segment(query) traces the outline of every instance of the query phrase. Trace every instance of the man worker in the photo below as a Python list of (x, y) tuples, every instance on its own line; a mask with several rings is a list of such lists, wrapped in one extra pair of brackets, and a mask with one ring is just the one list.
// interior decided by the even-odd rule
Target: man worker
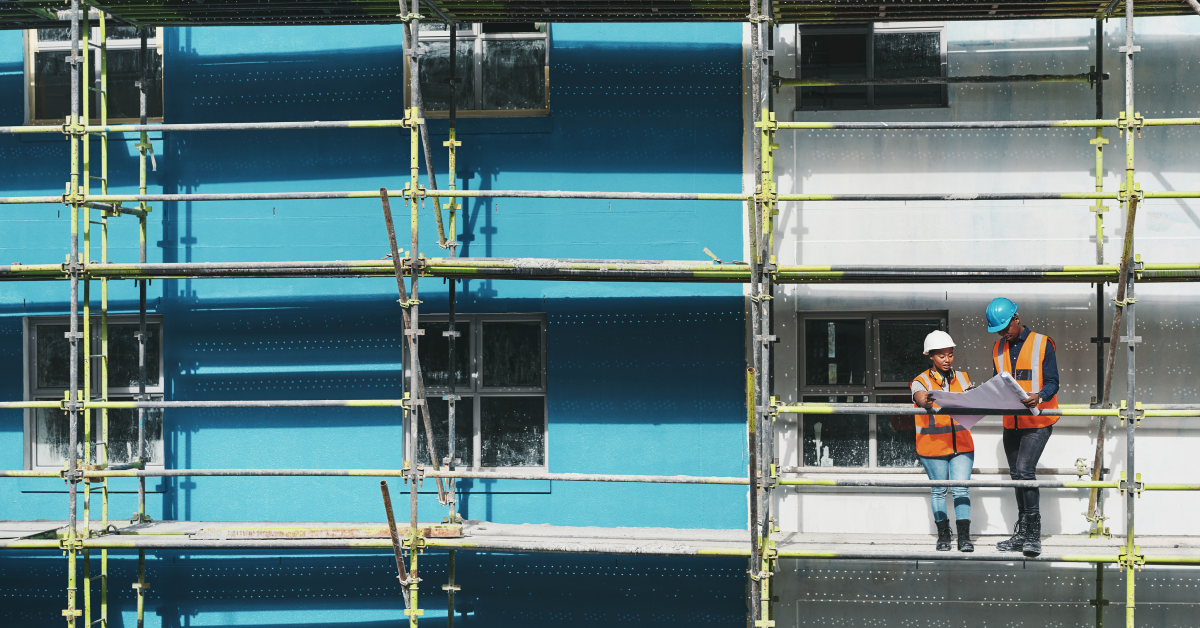
[[(1022, 402), (1027, 408), (1050, 409), (1059, 408), (1055, 398), (1060, 386), (1054, 343), (1048, 336), (1031, 331), (1021, 323), (1017, 304), (1002, 296), (991, 301), (986, 310), (988, 331), (1000, 335), (992, 350), (995, 374), (1008, 372), (1028, 395)], [(1035, 480), (1037, 465), (1058, 417), (1054, 416), (1003, 416), (1003, 444), (1012, 480)], [(998, 550), (1020, 552), (1028, 556), (1038, 556), (1041, 549), (1040, 493), (1038, 488), (1015, 488), (1019, 516), (1014, 536), (997, 544)]]

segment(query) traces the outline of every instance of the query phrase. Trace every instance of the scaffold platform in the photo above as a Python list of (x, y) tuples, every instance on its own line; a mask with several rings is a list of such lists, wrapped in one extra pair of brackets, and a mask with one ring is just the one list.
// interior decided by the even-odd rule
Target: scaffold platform
[[(746, 530), (690, 529), (626, 527), (578, 527), (541, 524), (507, 524), (470, 520), (459, 524), (419, 523), (427, 550), (681, 557), (694, 556), (749, 556), (750, 533)], [(101, 549), (177, 550), (252, 549), (289, 550), (392, 550), (387, 523), (237, 522), (165, 521), (110, 525), (107, 533), (99, 524), (93, 524), (91, 536), (80, 531), (84, 548)], [(1123, 550), (1122, 539), (1065, 534), (1043, 536), (1043, 553), (1036, 557), (995, 550), (995, 544), (1006, 536), (984, 535), (975, 538), (975, 552), (933, 551), (936, 535), (783, 532), (774, 536), (779, 558), (943, 561), (1056, 562), (1117, 563)], [(67, 535), (67, 521), (0, 521), (0, 550), (55, 548)], [(1138, 536), (1146, 564), (1200, 564), (1200, 537), (1170, 536)]]

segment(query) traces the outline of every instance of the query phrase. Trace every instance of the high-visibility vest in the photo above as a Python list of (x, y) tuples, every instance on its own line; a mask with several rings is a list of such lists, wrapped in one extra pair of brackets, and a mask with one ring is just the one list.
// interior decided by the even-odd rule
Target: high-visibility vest
[[(1042, 334), (1031, 332), (1026, 338), (1017, 357), (1015, 368), (1013, 368), (1008, 341), (1001, 337), (995, 344), (993, 350), (994, 365), (997, 373), (1008, 372), (1027, 393), (1034, 393), (1040, 391), (1043, 385), (1042, 366), (1048, 346), (1054, 346), (1052, 339)], [(1059, 417), (1055, 416), (1023, 416), (1007, 415), (1002, 418), (1005, 429), (1024, 429), (1045, 427), (1055, 424)], [(1036, 406), (1040, 409), (1057, 409), (1059, 406), (1056, 395), (1049, 400), (1044, 400)]]
[[(915, 415), (916, 447), (918, 455), (924, 457), (942, 457), (975, 451), (971, 432), (960, 425), (949, 415), (944, 414), (932, 415)], [(954, 377), (948, 382), (931, 368), (917, 376), (913, 381), (918, 382), (928, 391), (965, 392), (970, 386), (969, 378), (963, 371), (955, 372)]]

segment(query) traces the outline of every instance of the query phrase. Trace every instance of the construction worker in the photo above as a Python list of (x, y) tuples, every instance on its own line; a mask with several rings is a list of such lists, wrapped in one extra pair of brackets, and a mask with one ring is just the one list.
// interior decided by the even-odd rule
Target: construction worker
[[(996, 298), (987, 306), (986, 315), (989, 331), (1000, 335), (992, 350), (995, 374), (1009, 373), (1027, 394), (1022, 403), (1028, 408), (1057, 409), (1059, 404), (1055, 398), (1059, 383), (1054, 341), (1047, 336), (1033, 332), (1023, 325), (1014, 302), (1005, 298)], [(1003, 444), (1012, 480), (1036, 480), (1036, 468), (1058, 416), (1003, 416)], [(1019, 516), (1013, 537), (996, 544), (1000, 551), (1019, 551), (1028, 556), (1037, 556), (1041, 550), (1040, 492), (1038, 488), (1015, 488)]]
[[(960, 425), (950, 415), (929, 413), (915, 416), (917, 452), (930, 480), (970, 480), (974, 457), (974, 445), (970, 431)], [(924, 340), (924, 354), (930, 357), (931, 367), (912, 380), (910, 387), (916, 407), (932, 411), (937, 407), (929, 393), (935, 391), (964, 392), (970, 388), (970, 382), (966, 372), (953, 370), (955, 344), (948, 333), (934, 330)], [(936, 550), (949, 552), (952, 540), (946, 502), (947, 492), (953, 494), (953, 506), (958, 536), (957, 545), (959, 551), (972, 552), (974, 547), (970, 537), (970, 500), (968, 487), (931, 487), (931, 505), (938, 534)]]

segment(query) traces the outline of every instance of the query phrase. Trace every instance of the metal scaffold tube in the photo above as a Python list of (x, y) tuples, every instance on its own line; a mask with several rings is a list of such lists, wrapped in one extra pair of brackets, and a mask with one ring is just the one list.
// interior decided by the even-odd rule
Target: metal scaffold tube
[[(721, 264), (686, 260), (627, 260), (524, 258), (453, 258), (422, 258), (417, 271), (421, 276), (466, 279), (550, 280), (569, 281), (639, 281), (707, 283), (747, 283), (752, 272), (748, 263)], [(1080, 283), (1117, 282), (1120, 271), (1120, 264), (1064, 266), (816, 266), (770, 265), (768, 274), (772, 283), (1006, 283), (1017, 282)], [(397, 270), (393, 261), (383, 260), (210, 263), (90, 264), (79, 271), (81, 278), (135, 280), (185, 278), (361, 277), (393, 277)], [(1143, 263), (1135, 271), (1140, 282), (1184, 282), (1200, 280), (1200, 263)], [(62, 264), (18, 264), (0, 265), (0, 281), (53, 281), (69, 279), (69, 269)], [(399, 271), (404, 276), (412, 274), (412, 264), (402, 257)]]
[[(1125, 571), (1126, 599), (1126, 628), (1136, 628), (1135, 613), (1136, 603), (1135, 590), (1136, 572), (1146, 561), (1135, 541), (1135, 510), (1140, 476), (1136, 471), (1136, 429), (1138, 422), (1136, 399), (1136, 346), (1140, 338), (1136, 337), (1135, 297), (1136, 273), (1125, 272), (1127, 284), (1121, 304), (1126, 322), (1127, 401), (1129, 410), (1125, 417), (1126, 431), (1126, 468), (1122, 483), (1126, 499), (1126, 542), (1120, 561)], [(1124, 117), (1130, 121), (1125, 131), (1126, 149), (1126, 174), (1124, 184), (1127, 219), (1126, 247), (1122, 251), (1122, 267), (1128, 269), (1135, 259), (1134, 229), (1139, 193), (1135, 180), (1135, 132), (1134, 121), (1138, 118), (1134, 101), (1134, 55), (1139, 49), (1134, 43), (1134, 0), (1125, 0), (1125, 46), (1120, 49), (1125, 55), (1125, 112)], [(1114, 348), (1118, 338), (1112, 338)], [(1120, 320), (1114, 314), (1114, 321)]]
[(80, 261), (79, 256), (79, 215), (81, 198), (80, 179), (80, 109), (82, 72), (83, 68), (80, 52), (80, 0), (71, 0), (71, 21), (70, 28), (71, 52), (68, 61), (70, 65), (71, 102), (68, 122), (70, 141), (71, 168), (69, 185), (71, 224), (70, 256), (68, 260), (70, 285), (69, 360), (68, 429), (67, 480), (69, 497), (69, 531), (64, 549), (68, 559), (67, 609), (63, 612), (69, 628), (74, 628), (82, 611), (76, 608), (76, 555), (80, 545), (76, 529), (78, 474), (77, 450), (78, 446), (77, 433), (80, 409), (78, 362), (80, 353), (79, 304)]
[(807, 79), (776, 79), (776, 86), (781, 87), (855, 86), (885, 85), (935, 85), (958, 84), (1035, 83), (1097, 83), (1107, 79), (1108, 75), (1090, 72), (1074, 74), (1053, 74), (954, 76), (920, 76), (893, 78), (866, 78), (844, 79), (825, 78)]

